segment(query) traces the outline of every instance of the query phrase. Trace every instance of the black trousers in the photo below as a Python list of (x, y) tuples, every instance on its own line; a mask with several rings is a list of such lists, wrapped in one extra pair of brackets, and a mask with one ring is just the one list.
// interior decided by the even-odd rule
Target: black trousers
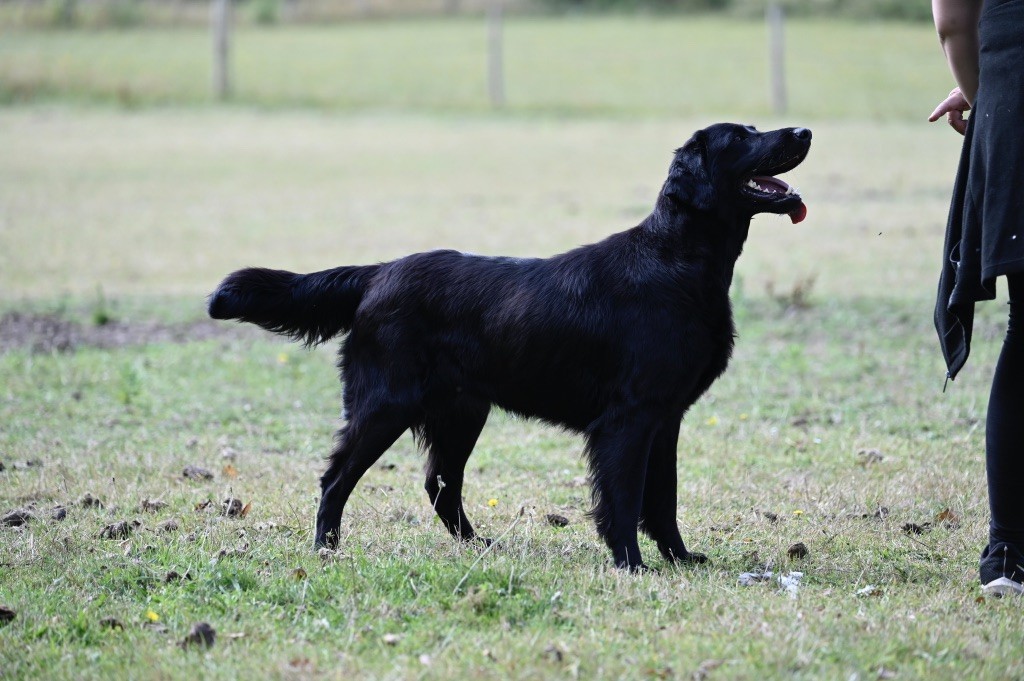
[(1024, 274), (1012, 274), (1007, 277), (1010, 301), (1009, 306), (1010, 311), (1006, 336), (996, 367), (989, 401), (986, 425), (986, 466), (991, 515), (990, 528), (990, 546), (1003, 541), (1015, 545), (1019, 551), (1024, 552)]

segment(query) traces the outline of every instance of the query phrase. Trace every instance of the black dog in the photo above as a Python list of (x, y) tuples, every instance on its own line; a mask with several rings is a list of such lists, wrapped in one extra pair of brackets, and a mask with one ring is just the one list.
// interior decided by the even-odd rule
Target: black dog
[(788, 184), (771, 176), (796, 168), (809, 151), (811, 131), (801, 127), (763, 133), (741, 125), (719, 124), (697, 132), (676, 154), (653, 211), (638, 227), (548, 259), (485, 257), (444, 250), (417, 254), (384, 264), (342, 267), (306, 275), (255, 267), (229, 274), (209, 300), (209, 314), (215, 319), (238, 319), (315, 345), (348, 331), (340, 362), (347, 420), (323, 477), (315, 540), (318, 546), (336, 546), (343, 509), (360, 476), (409, 428), (428, 451), (425, 488), (440, 519), (454, 536), (467, 541), (476, 536), (462, 506), (463, 471), (492, 405), (568, 428), (586, 436), (597, 530), (612, 551), (616, 567), (643, 569), (637, 531), (648, 533), (668, 561), (704, 562), (705, 556), (687, 551), (676, 524), (676, 449), (682, 416), (728, 366), (735, 334), (728, 289), (754, 213), (788, 213), (796, 223), (807, 213), (800, 197)]

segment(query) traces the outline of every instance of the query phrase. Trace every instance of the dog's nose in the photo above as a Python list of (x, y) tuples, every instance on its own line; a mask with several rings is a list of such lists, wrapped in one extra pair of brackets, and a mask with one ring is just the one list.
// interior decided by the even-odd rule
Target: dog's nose
[(811, 130), (803, 127), (799, 127), (793, 129), (794, 136), (803, 141), (810, 140), (812, 135)]

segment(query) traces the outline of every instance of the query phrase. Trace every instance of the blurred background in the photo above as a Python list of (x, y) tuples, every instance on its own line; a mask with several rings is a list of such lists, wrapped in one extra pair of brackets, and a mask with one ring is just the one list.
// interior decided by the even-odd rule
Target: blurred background
[(300, 270), (393, 258), (412, 251), (448, 247), (474, 252), (545, 256), (632, 226), (648, 214), (672, 153), (696, 128), (724, 119), (770, 128), (800, 124), (814, 129), (815, 141), (808, 161), (788, 177), (804, 192), (810, 215), (800, 226), (774, 216), (758, 217), (733, 292), (752, 297), (797, 291), (819, 296), (900, 298), (925, 301), (934, 291), (946, 210), (960, 139), (941, 123), (930, 125), (924, 119), (952, 85), (924, 0), (208, 0), (0, 0), (0, 298), (10, 307), (27, 301), (94, 296), (97, 289), (116, 297), (181, 296), (198, 302), (228, 270), (251, 263)]

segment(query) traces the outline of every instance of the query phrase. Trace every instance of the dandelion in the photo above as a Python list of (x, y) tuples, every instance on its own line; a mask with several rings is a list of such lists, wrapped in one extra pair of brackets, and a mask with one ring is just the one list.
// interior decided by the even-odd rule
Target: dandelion
[(749, 418), (748, 414), (744, 413), (742, 413), (739, 415), (739, 419), (742, 421), (744, 421), (748, 419)]
[(712, 416), (706, 420), (705, 424), (709, 426), (715, 426), (718, 424), (718, 420), (717, 416)]
[(160, 620), (160, 616), (155, 612), (151, 609), (147, 609), (145, 616), (150, 622), (157, 622)]
[(280, 352), (277, 357), (277, 361), (281, 364), (287, 364), (289, 360), (288, 354), (284, 352)]
[(800, 509), (797, 509), (793, 511), (794, 515), (798, 516), (802, 516), (804, 513), (804, 511)]
[(487, 501), (489, 507), (495, 507), (498, 505), (498, 501), (496, 498), (492, 498)]

